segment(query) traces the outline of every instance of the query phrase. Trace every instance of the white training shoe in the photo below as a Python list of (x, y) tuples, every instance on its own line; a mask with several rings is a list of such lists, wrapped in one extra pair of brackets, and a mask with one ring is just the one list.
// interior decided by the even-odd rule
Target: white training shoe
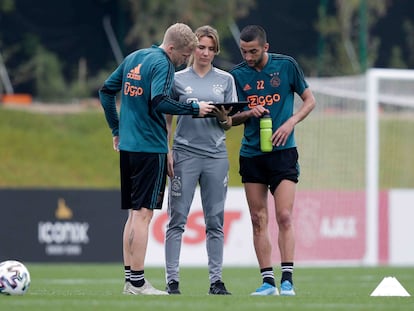
[(130, 294), (129, 291), (129, 287), (130, 289), (131, 283), (129, 282), (125, 282), (122, 293), (125, 294)]
[(137, 295), (168, 295), (167, 291), (162, 291), (155, 288), (146, 280), (143, 286), (141, 287), (136, 287), (131, 284), (129, 286), (125, 285), (124, 289), (126, 290), (126, 294)]

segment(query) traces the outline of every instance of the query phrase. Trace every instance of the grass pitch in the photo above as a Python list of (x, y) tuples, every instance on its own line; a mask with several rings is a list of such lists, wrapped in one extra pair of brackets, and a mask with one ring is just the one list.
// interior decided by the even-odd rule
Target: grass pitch
[[(248, 295), (260, 284), (260, 276), (257, 268), (224, 267), (223, 277), (227, 288), (234, 294), (230, 296), (207, 296), (209, 286), (207, 268), (181, 267), (181, 296), (127, 296), (121, 294), (123, 283), (122, 277), (123, 271), (121, 264), (34, 264), (26, 263), (32, 278), (31, 286), (24, 296), (0, 296), (0, 310), (68, 310), (72, 311), (95, 310), (174, 310), (184, 311), (203, 310), (234, 310), (239, 311), (250, 310), (347, 310), (414, 310), (414, 297), (370, 297), (371, 293), (385, 276), (394, 276), (410, 294), (414, 295), (414, 268), (392, 267), (364, 268), (308, 268), (296, 267), (294, 278), (297, 296), (293, 297), (268, 296), (264, 297), (253, 297)], [(163, 289), (165, 285), (163, 268), (146, 268), (146, 276), (156, 288)], [(280, 273), (275, 270), (278, 278)]]

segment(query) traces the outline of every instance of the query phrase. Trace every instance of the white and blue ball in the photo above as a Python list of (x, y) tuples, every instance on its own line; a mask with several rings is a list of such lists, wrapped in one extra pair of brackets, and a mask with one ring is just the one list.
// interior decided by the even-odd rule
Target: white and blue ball
[(9, 295), (22, 295), (26, 293), (30, 285), (31, 281), (30, 274), (26, 266), (22, 263), (18, 261), (14, 260), (8, 260), (6, 261), (0, 262), (0, 294)]

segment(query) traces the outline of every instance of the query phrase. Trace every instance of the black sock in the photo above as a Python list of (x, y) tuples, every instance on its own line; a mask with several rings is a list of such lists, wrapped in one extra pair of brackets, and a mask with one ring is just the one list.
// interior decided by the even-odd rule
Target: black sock
[(131, 284), (136, 287), (142, 287), (145, 283), (144, 274), (144, 270), (137, 271), (131, 270), (131, 277), (130, 275)]
[(273, 286), (275, 286), (274, 274), (273, 269), (272, 267), (267, 267), (269, 268), (264, 268), (260, 270), (262, 276), (263, 282), (265, 282)]
[(292, 262), (282, 262), (281, 265), (282, 276), (281, 277), (281, 283), (282, 283), (286, 280), (288, 280), (293, 286), (292, 274), (293, 276), (293, 269), (294, 263)]
[(131, 268), (130, 266), (124, 266), (124, 272), (125, 278), (125, 282), (130, 282)]

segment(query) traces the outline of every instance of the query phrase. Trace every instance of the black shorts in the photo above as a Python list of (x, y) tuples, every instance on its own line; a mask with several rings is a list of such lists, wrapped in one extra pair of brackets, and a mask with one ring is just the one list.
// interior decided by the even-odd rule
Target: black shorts
[(120, 151), (120, 166), (121, 188), (121, 209), (129, 209), (138, 210), (144, 207), (150, 209), (161, 209), (162, 207), (166, 183), (167, 170), (166, 159), (166, 154), (150, 153), (143, 153)]
[(296, 148), (288, 148), (290, 149), (279, 150), (262, 155), (250, 158), (240, 156), (239, 160), (240, 168), (239, 172), (242, 177), (242, 183), (258, 183), (267, 185), (273, 195), (275, 190), (282, 180), (290, 180), (297, 183), (300, 172), (298, 160), (298, 153)]

